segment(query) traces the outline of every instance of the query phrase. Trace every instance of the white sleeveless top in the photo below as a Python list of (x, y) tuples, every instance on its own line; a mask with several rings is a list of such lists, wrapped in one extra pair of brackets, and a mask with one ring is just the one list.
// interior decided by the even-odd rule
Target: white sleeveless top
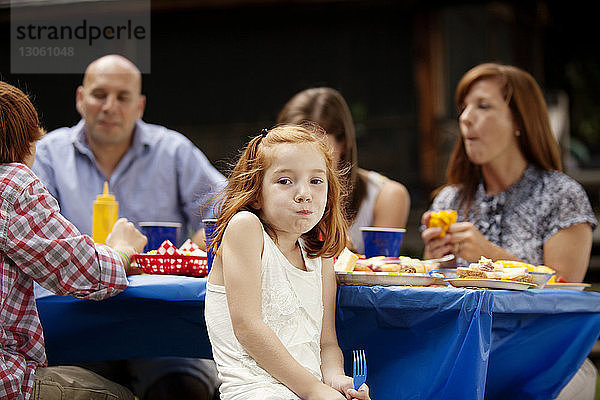
[(360, 228), (363, 227), (372, 226), (373, 222), (373, 212), (376, 199), (384, 185), (389, 179), (386, 177), (374, 171), (367, 171), (367, 182), (366, 195), (361, 203), (357, 214), (350, 228), (350, 236), (354, 247), (359, 254), (364, 254), (364, 244)]
[[(321, 268), (321, 258), (309, 259), (300, 242), (307, 271), (300, 270), (290, 263), (263, 229), (264, 244), (261, 267), (262, 289), (262, 319), (275, 333), (292, 356), (316, 377), (321, 380), (320, 340), (322, 327), (323, 310)], [(205, 317), (213, 354), (221, 382), (220, 391), (222, 400), (274, 399), (299, 399), (295, 394), (259, 366), (247, 353), (234, 335), (226, 297), (225, 287), (207, 282), (207, 290), (205, 298)]]

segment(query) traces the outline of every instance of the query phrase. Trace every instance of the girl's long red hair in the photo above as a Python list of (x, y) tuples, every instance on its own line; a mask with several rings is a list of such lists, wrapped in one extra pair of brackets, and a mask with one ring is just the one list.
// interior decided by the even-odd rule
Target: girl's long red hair
[[(263, 134), (254, 137), (242, 151), (239, 159), (229, 175), (227, 185), (222, 194), (217, 197), (216, 205), (220, 208), (213, 240), (210, 247), (213, 251), (217, 251), (228, 223), (235, 214), (241, 211), (249, 211), (259, 216), (258, 210), (251, 205), (261, 203), (260, 200), (265, 172), (270, 165), (275, 147), (282, 144), (312, 144), (322, 154), (326, 164), (326, 169), (328, 194), (325, 212), (323, 217), (315, 227), (303, 235), (307, 254), (311, 257), (333, 257), (338, 255), (344, 248), (346, 244), (346, 221), (343, 214), (342, 204), (344, 195), (337, 170), (334, 164), (332, 152), (326, 140), (324, 131), (316, 125), (312, 124), (302, 125), (280, 125)], [(262, 221), (267, 233), (276, 241), (277, 239), (273, 230), (266, 221)]]

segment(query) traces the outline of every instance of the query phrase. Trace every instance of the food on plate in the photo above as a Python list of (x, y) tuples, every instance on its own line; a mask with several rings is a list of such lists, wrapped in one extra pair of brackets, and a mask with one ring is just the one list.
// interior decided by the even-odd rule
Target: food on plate
[(507, 268), (525, 268), (530, 272), (535, 272), (535, 266), (527, 263), (510, 260), (498, 260), (497, 259), (496, 264), (500, 264), (502, 267)]
[(509, 260), (499, 260), (495, 262), (502, 265), (505, 268), (526, 268), (528, 272), (532, 278), (533, 282), (539, 287), (543, 287), (554, 277), (555, 271), (547, 266), (541, 265), (538, 266), (522, 262), (515, 261)]
[[(359, 262), (356, 263), (358, 264), (355, 264), (353, 271), (367, 272), (371, 273), (375, 272), (368, 266), (370, 265), (363, 264)], [(360, 261), (359, 259), (358, 261)]]
[(525, 267), (529, 272), (548, 273), (555, 273), (555, 271), (547, 266), (543, 265), (536, 266), (531, 264), (516, 261), (508, 260), (497, 260), (496, 263), (501, 265), (506, 268)]
[(419, 273), (423, 273), (427, 272), (427, 266), (428, 264), (419, 259), (418, 259), (402, 256), (399, 257), (400, 263), (401, 265), (406, 268), (413, 268), (415, 272)]
[(360, 259), (356, 261), (355, 270), (359, 270), (366, 271), (370, 270), (374, 272), (395, 272), (418, 273), (423, 273), (427, 272), (427, 264), (420, 260), (404, 256), (396, 257), (391, 257), (379, 256), (377, 257), (373, 257), (366, 259)]
[(443, 230), (439, 237), (444, 237), (450, 226), (457, 221), (457, 212), (454, 210), (441, 210), (438, 212), (434, 212), (430, 215), (428, 227), (439, 227)]
[(336, 259), (334, 266), (335, 271), (340, 272), (346, 272), (359, 271), (371, 273), (374, 272), (392, 272), (415, 273), (424, 273), (438, 265), (436, 264), (405, 256), (395, 257), (378, 256), (366, 259), (345, 248)]
[(336, 259), (334, 265), (335, 272), (336, 271), (349, 272), (355, 270), (356, 261), (361, 257), (351, 251), (347, 248), (345, 248)]
[(458, 278), (483, 279), (494, 279), (521, 282), (534, 283), (534, 278), (530, 275), (526, 266), (517, 266), (505, 267), (502, 263), (496, 262), (482, 256), (478, 263), (472, 263), (467, 267), (457, 267), (457, 274)]

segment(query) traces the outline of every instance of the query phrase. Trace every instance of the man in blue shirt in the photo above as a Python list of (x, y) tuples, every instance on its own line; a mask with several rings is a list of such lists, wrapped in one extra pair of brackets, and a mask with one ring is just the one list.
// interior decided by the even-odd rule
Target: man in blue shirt
[(203, 247), (204, 239), (201, 219), (213, 217), (212, 209), (207, 206), (212, 197), (225, 185), (225, 179), (210, 163), (203, 153), (184, 136), (162, 126), (147, 124), (141, 120), (146, 100), (141, 93), (141, 75), (136, 66), (121, 56), (109, 55), (94, 61), (86, 71), (82, 85), (77, 89), (76, 106), (83, 119), (73, 127), (58, 129), (49, 133), (38, 143), (35, 163), (33, 169), (53, 196), (58, 199), (62, 213), (83, 233), (92, 235), (92, 207), (97, 195), (102, 193), (104, 181), (108, 181), (110, 190), (119, 203), (119, 215), (127, 218), (136, 224), (143, 221), (180, 222), (184, 228), (181, 243), (191, 232), (194, 241)]
[[(36, 157), (33, 169), (49, 191), (59, 202), (61, 213), (83, 233), (92, 235), (92, 217), (93, 203), (106, 181), (119, 204), (119, 215), (137, 224), (142, 221), (178, 222), (197, 244), (204, 248), (204, 233), (201, 219), (215, 216), (209, 201), (225, 186), (226, 180), (210, 163), (203, 153), (181, 134), (158, 125), (147, 124), (141, 120), (147, 98), (141, 94), (141, 74), (138, 68), (126, 58), (116, 55), (108, 55), (94, 61), (87, 67), (83, 80), (76, 93), (76, 107), (82, 118), (78, 124), (69, 128), (61, 128), (49, 133), (38, 142)], [(129, 384), (141, 400), (176, 398), (210, 399), (218, 384), (213, 360), (170, 358), (128, 360), (126, 364), (133, 379)], [(181, 242), (189, 235), (183, 234)]]

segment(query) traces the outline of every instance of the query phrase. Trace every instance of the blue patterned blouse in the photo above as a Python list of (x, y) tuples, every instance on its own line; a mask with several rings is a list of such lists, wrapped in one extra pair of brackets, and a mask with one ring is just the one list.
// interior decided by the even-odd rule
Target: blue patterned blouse
[(486, 195), (483, 181), (479, 184), (474, 200), (471, 204), (468, 216), (464, 216), (464, 209), (459, 209), (460, 186), (456, 185), (446, 186), (434, 199), (431, 210), (453, 209), (458, 211), (458, 221), (468, 221), (474, 224), (488, 240), (528, 263), (539, 265), (544, 263), (543, 254), (544, 243), (560, 230), (579, 223), (589, 223), (594, 230), (597, 222), (586, 193), (581, 185), (564, 173), (553, 171), (542, 170), (529, 164), (520, 180), (506, 191), (493, 195)]

